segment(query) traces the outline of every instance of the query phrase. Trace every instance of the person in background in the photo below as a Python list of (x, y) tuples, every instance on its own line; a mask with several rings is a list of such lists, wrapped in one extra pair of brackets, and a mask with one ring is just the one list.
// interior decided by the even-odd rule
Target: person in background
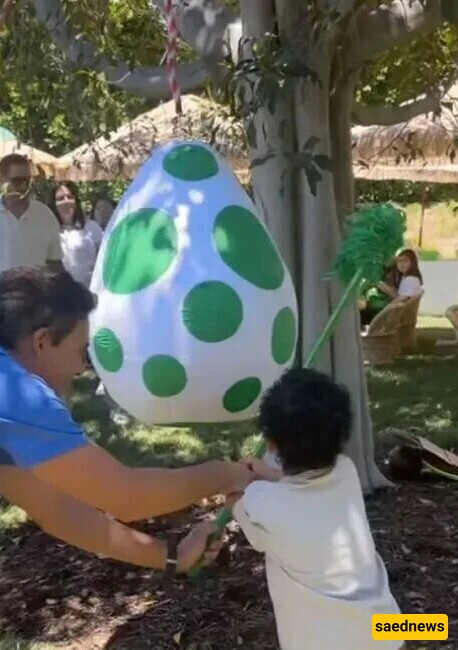
[(387, 296), (393, 300), (404, 300), (419, 295), (422, 290), (423, 280), (422, 275), (419, 269), (418, 259), (415, 253), (412, 249), (405, 249), (398, 254), (396, 260), (396, 267), (397, 271), (396, 275), (395, 286), (393, 287), (384, 282), (380, 283), (378, 286)]
[(51, 210), (44, 204), (31, 197), (32, 180), (31, 175), (31, 166), (29, 160), (21, 155), (14, 153), (3, 158), (0, 162), (0, 173), (2, 188), (0, 203), (0, 271), (22, 266), (47, 266), (52, 270), (57, 271), (62, 270), (62, 252), (59, 233), (59, 226)]
[(104, 231), (116, 207), (116, 202), (107, 194), (100, 194), (93, 200), (90, 219), (96, 222), (100, 227), (102, 231)]
[(361, 300), (363, 306), (360, 310), (361, 327), (363, 328), (371, 323), (375, 316), (389, 304), (404, 301), (420, 294), (422, 290), (423, 280), (418, 264), (418, 259), (414, 251), (410, 249), (405, 249), (398, 254), (393, 266), (387, 269), (382, 281), (374, 285), (362, 287), (363, 292), (363, 296)]
[(96, 260), (98, 250), (103, 236), (103, 232), (97, 222), (92, 220), (85, 221), (77, 188), (72, 182), (63, 182), (56, 185), (53, 189), (50, 206), (57, 218), (60, 225), (60, 237), (63, 254), (63, 264), (65, 268), (77, 281), (82, 282), (85, 286), (89, 286)]
[(386, 568), (376, 549), (368, 522), (359, 478), (354, 463), (342, 452), (350, 437), (352, 422), (350, 397), (346, 388), (335, 383), (333, 379), (315, 370), (298, 368), (289, 371), (264, 394), (260, 405), (259, 425), (270, 450), (279, 460), (283, 470), (276, 470), (253, 458), (246, 463), (262, 480), (255, 480), (245, 490), (243, 495), (231, 495), (228, 500), (235, 517), (252, 547), (265, 556), (268, 587), (273, 606), (281, 650), (376, 650), (381, 647), (387, 650), (398, 650), (403, 644), (399, 641), (376, 642), (372, 637), (372, 614), (399, 614), (399, 608), (391, 592)]
[[(56, 274), (36, 267), (10, 270), (0, 274), (0, 495), (19, 506), (48, 534), (89, 552), (136, 565), (186, 573), (206, 550), (208, 539), (216, 527), (206, 522), (179, 543), (178, 548), (135, 530), (125, 524), (178, 511), (212, 495), (242, 490), (256, 477), (244, 463), (217, 460), (178, 469), (131, 467), (121, 462), (91, 440), (73, 419), (68, 406), (74, 376), (84, 371), (88, 338), (88, 316), (95, 305), (95, 296), (82, 284), (76, 281), (65, 271)], [(205, 560), (212, 558), (215, 549), (211, 549)]]

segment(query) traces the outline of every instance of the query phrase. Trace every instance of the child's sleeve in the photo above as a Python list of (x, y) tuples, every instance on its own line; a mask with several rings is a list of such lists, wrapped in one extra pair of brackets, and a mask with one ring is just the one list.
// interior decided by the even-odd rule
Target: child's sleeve
[(255, 482), (248, 487), (243, 496), (234, 506), (233, 511), (234, 517), (241, 527), (246, 537), (250, 544), (256, 551), (264, 553), (268, 551), (270, 544), (269, 545), (270, 534), (267, 526), (266, 507), (268, 507), (268, 501), (265, 482)]

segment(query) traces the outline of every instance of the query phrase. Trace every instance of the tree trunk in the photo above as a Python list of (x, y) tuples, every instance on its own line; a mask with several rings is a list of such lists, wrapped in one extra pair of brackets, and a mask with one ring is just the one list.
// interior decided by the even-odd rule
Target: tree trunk
[[(368, 400), (367, 384), (360, 340), (359, 315), (355, 305), (347, 309), (334, 336), (333, 345), (334, 377), (349, 388), (352, 396), (355, 422), (352, 436), (347, 451), (356, 464), (363, 487), (365, 491), (390, 485), (378, 469), (374, 461), (374, 438)], [(354, 94), (354, 80), (348, 79), (335, 87), (331, 102), (330, 119), (334, 185), (337, 210), (337, 215), (333, 222), (333, 233), (336, 249), (340, 244), (343, 218), (354, 210), (354, 184), (352, 172), (351, 149), (351, 110)], [(339, 299), (338, 290), (333, 288), (333, 304)]]
[[(339, 211), (349, 211), (353, 206), (353, 181), (351, 171), (349, 96), (342, 95), (331, 108), (330, 95), (331, 55), (321, 43), (307, 50), (307, 65), (319, 75), (320, 85), (309, 79), (298, 79), (291, 97), (284, 92), (272, 117), (265, 108), (259, 111), (256, 120), (258, 135), (258, 146), (250, 152), (254, 158), (261, 153), (260, 148), (262, 125), (266, 125), (267, 142), (261, 144), (266, 150), (285, 151), (292, 146), (298, 153), (310, 137), (320, 138), (315, 152), (335, 157), (338, 167), (334, 175), (324, 170), (314, 197), (304, 171), (293, 173), (288, 168), (291, 157), (277, 156), (254, 170), (253, 181), (258, 201), (269, 228), (293, 274), (299, 299), (300, 327), (300, 360), (304, 363), (308, 352), (322, 330), (341, 292), (341, 288), (322, 279), (332, 267), (340, 244)], [(367, 390), (360, 344), (359, 325), (355, 308), (348, 308), (332, 341), (320, 355), (317, 367), (329, 373), (350, 389), (354, 412), (354, 426), (348, 452), (356, 464), (364, 492), (388, 484), (375, 466), (372, 431), (368, 405)], [(243, 22), (249, 36), (258, 36), (269, 29), (266, 23), (266, 5), (273, 6), (265, 0), (250, 0), (243, 3)], [(294, 26), (301, 23), (294, 19), (297, 4), (292, 0), (276, 0), (275, 7), (281, 38), (295, 37)], [(286, 144), (278, 138), (278, 121), (286, 118), (291, 127)], [(288, 180), (283, 195), (279, 191), (280, 176), (286, 172)], [(339, 111), (344, 108), (345, 112), (339, 118)], [(344, 98), (348, 105), (343, 105)]]

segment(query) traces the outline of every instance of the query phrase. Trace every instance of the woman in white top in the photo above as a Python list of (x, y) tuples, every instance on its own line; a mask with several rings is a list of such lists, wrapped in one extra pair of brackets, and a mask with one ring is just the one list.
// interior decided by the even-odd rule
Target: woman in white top
[(404, 300), (418, 295), (422, 292), (423, 279), (418, 266), (418, 259), (414, 251), (410, 249), (405, 249), (399, 253), (396, 259), (396, 266), (397, 270), (394, 287), (382, 282), (378, 284), (379, 289), (385, 293), (394, 300)]
[(85, 220), (82, 210), (77, 187), (72, 182), (63, 182), (55, 186), (51, 200), (51, 208), (54, 212), (61, 226), (61, 244), (63, 252), (63, 264), (66, 270), (78, 281), (89, 287), (97, 255), (103, 235), (102, 228), (93, 220)]

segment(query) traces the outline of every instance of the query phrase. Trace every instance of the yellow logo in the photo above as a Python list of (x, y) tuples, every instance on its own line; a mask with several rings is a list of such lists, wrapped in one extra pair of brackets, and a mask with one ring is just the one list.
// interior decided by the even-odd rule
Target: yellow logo
[(426, 614), (392, 614), (388, 615), (378, 614), (372, 616), (372, 636), (374, 640), (398, 640), (402, 641), (413, 640), (448, 640), (448, 616), (444, 614), (436, 614), (432, 615)]

